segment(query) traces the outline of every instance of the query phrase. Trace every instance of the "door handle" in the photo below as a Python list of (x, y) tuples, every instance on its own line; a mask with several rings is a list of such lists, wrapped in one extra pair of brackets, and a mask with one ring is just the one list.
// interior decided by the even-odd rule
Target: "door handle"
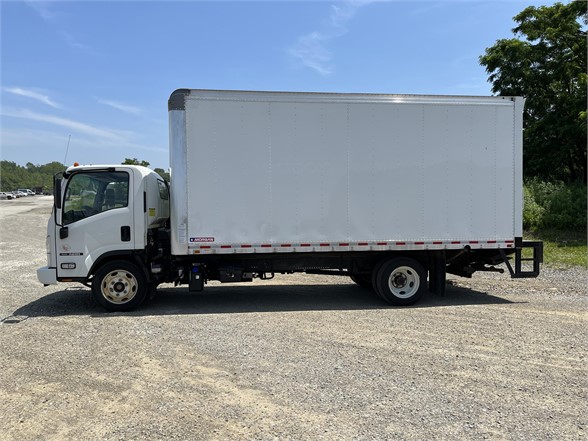
[(125, 242), (129, 242), (131, 239), (131, 233), (130, 226), (122, 226), (121, 229), (121, 241)]

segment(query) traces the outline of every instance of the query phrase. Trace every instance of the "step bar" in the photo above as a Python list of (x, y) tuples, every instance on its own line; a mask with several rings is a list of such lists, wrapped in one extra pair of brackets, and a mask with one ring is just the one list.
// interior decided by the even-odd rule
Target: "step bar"
[[(543, 261), (543, 242), (539, 241), (523, 241), (522, 238), (515, 238), (514, 270), (508, 257), (503, 249), (500, 250), (501, 255), (507, 267), (512, 278), (533, 278), (538, 276), (540, 272), (540, 265)], [(528, 249), (533, 248), (533, 257), (529, 258), (523, 258), (522, 255), (524, 249)], [(522, 267), (523, 262), (533, 262), (533, 270), (523, 270)]]

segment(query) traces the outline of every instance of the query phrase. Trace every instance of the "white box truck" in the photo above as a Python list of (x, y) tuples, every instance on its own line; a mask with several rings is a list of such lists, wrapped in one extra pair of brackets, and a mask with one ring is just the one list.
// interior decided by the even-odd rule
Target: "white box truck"
[[(254, 278), (269, 279), (277, 273), (307, 272), (347, 276), (392, 304), (407, 305), (416, 302), (426, 290), (442, 294), (447, 272), (467, 277), (481, 270), (503, 271), (495, 266), (505, 262), (512, 277), (537, 277), (542, 256), (542, 243), (522, 241), (522, 120), (524, 99), (519, 97), (483, 97), (221, 91), (179, 89), (172, 93), (169, 102), (171, 185), (154, 172), (141, 166), (119, 165), (72, 166), (55, 178), (55, 205), (47, 227), (47, 266), (38, 270), (38, 279), (45, 285), (74, 280), (90, 286), (96, 301), (109, 310), (129, 310), (138, 306), (159, 283), (187, 284), (190, 291), (200, 291), (208, 281), (247, 282)], [(532, 248), (532, 268), (523, 265), (523, 248)]]

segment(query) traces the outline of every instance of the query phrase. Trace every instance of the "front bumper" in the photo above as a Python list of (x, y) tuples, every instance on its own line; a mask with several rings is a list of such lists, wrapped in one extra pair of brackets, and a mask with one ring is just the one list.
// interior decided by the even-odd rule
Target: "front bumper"
[(39, 281), (45, 286), (50, 285), (57, 285), (57, 273), (56, 268), (46, 267), (42, 267), (37, 269), (37, 277)]

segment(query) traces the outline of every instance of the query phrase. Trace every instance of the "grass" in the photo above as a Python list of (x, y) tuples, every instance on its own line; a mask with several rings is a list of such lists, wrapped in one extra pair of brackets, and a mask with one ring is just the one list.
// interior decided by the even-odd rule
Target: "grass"
[(544, 242), (544, 263), (553, 267), (564, 267), (577, 266), (588, 267), (588, 257), (587, 236), (586, 231), (544, 230), (525, 234), (525, 239), (540, 240)]

